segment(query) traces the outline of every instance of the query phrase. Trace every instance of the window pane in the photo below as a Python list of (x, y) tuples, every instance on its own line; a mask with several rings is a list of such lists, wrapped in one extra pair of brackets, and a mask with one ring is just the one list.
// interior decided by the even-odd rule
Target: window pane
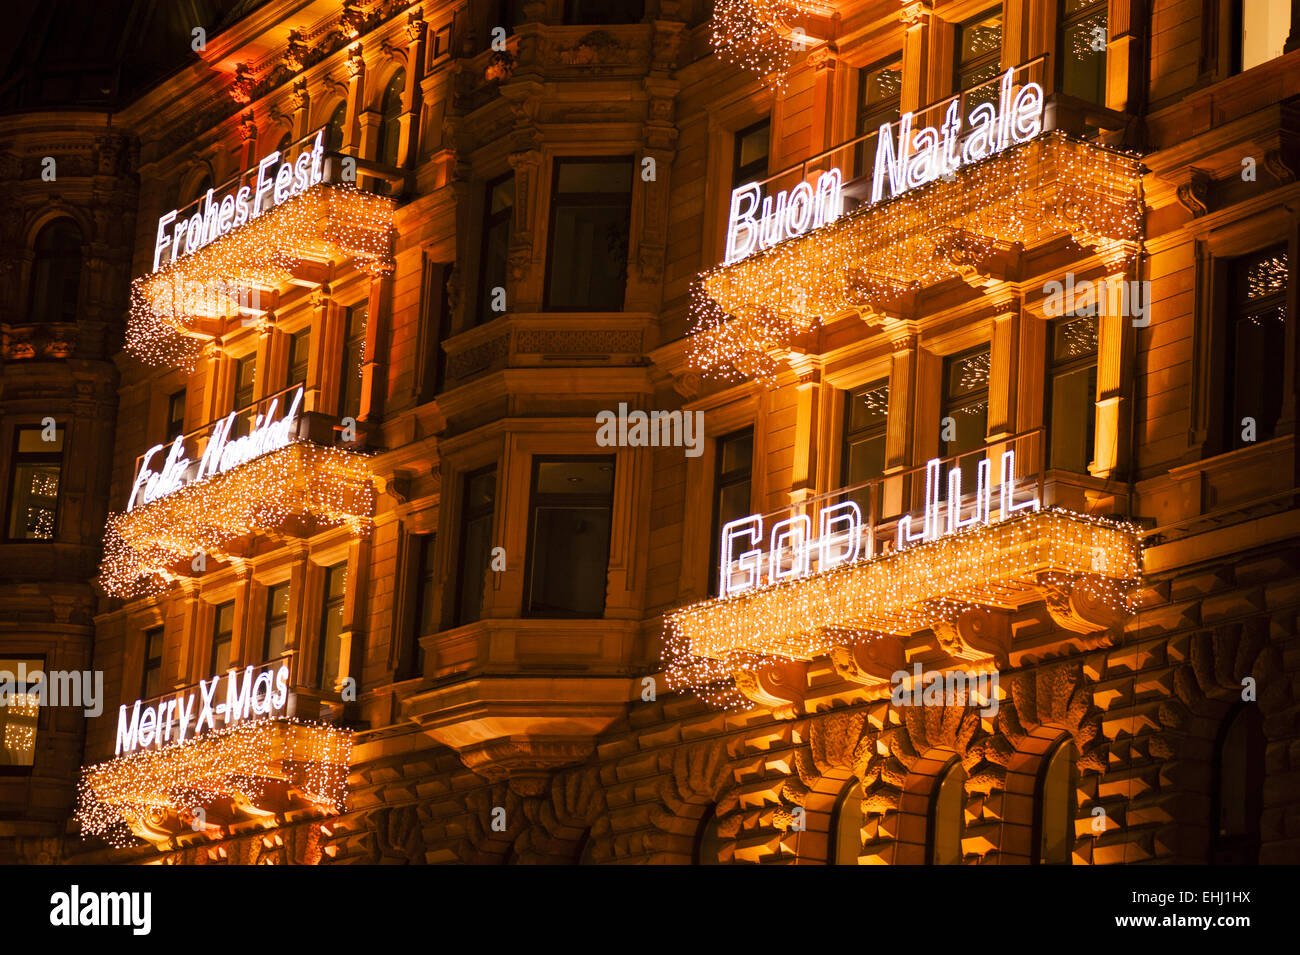
[(571, 616), (599, 616), (604, 610), (611, 521), (611, 508), (614, 467), (609, 457), (537, 462), (532, 493), (532, 546), (529, 558), (529, 592), (527, 604), (529, 614)]
[(1291, 29), (1291, 9), (1290, 0), (1238, 0), (1240, 7), (1241, 37), (1240, 55), (1241, 69), (1246, 70), (1282, 55), (1285, 43)]
[(1250, 426), (1246, 419), (1253, 421), (1255, 442), (1272, 439), (1275, 435), (1277, 422), (1281, 414), (1286, 354), (1286, 296), (1289, 271), (1285, 246), (1278, 246), (1234, 261), (1231, 265), (1230, 293), (1231, 297), (1229, 383), (1232, 402), (1231, 417), (1226, 423), (1230, 448), (1255, 443), (1245, 440), (1243, 433)]
[(947, 396), (952, 399), (987, 391), (990, 371), (990, 351), (986, 349), (969, 355), (951, 358), (947, 362), (946, 376), (947, 386)]
[(1107, 13), (1106, 4), (1102, 3), (1096, 11), (1076, 21), (1067, 23), (1062, 29), (1061, 52), (1063, 68), (1063, 92), (1103, 106), (1105, 102), (1105, 81)]
[(310, 328), (298, 331), (291, 336), (289, 350), (289, 364), (286, 387), (305, 383), (308, 375), (310, 356), (310, 341), (311, 337)]
[(598, 459), (591, 461), (538, 462), (536, 493), (542, 494), (575, 494), (579, 495), (594, 494), (608, 495), (612, 493), (613, 483), (613, 465), (606, 460)]
[(1000, 54), (1002, 38), (1002, 17), (1000, 11), (992, 16), (961, 26), (960, 62), (965, 63), (989, 54)]
[(863, 821), (862, 806), (863, 794), (860, 781), (855, 779), (848, 792), (843, 795), (836, 812), (834, 853), (832, 862), (836, 865), (858, 865), (862, 850), (862, 831)]
[(601, 206), (587, 205), (556, 209), (551, 247), (552, 263), (548, 300), (549, 307), (560, 309), (615, 311), (622, 307), (626, 269), (629, 216), (626, 204)]
[(15, 463), (14, 468), (14, 482), (11, 504), (12, 511), (10, 537), (17, 539), (53, 539), (54, 535), (61, 470), (59, 465)]
[(1075, 782), (1075, 762), (1078, 750), (1068, 741), (1056, 747), (1044, 771), (1040, 807), (1040, 835), (1039, 860), (1044, 864), (1070, 864), (1072, 859), (1074, 807), (1076, 803)]
[[(847, 466), (844, 484), (854, 485), (881, 477), (884, 469), (885, 455), (885, 434), (881, 434), (850, 442), (848, 447)], [(865, 505), (866, 497), (858, 501), (861, 507)]]
[(931, 826), (931, 863), (938, 865), (960, 864), (963, 858), (961, 842), (964, 828), (964, 784), (966, 777), (960, 762), (954, 762), (944, 774), (934, 797)]
[(622, 194), (629, 192), (631, 187), (631, 167), (628, 162), (622, 160), (610, 162), (561, 162), (558, 175), (557, 194), (585, 193)]
[(365, 329), (368, 306), (365, 302), (347, 309), (342, 367), (340, 416), (358, 418), (361, 406), (362, 366), (366, 333)]
[(27, 691), (33, 686), (29, 683), (17, 684), (20, 663), (24, 664), (28, 673), (44, 669), (44, 663), (38, 658), (22, 659), (0, 659), (0, 673), (5, 674), (13, 692), (6, 701), (0, 704), (0, 766), (31, 767), (34, 762), (36, 733), (39, 714), (39, 694)]
[(738, 470), (748, 471), (752, 465), (753, 449), (753, 434), (749, 430), (742, 434), (726, 438), (720, 441), (719, 458), (719, 468), (722, 474), (729, 474)]
[(1075, 370), (1054, 374), (1051, 383), (1051, 442), (1050, 467), (1082, 474), (1087, 473), (1087, 466), (1092, 461), (1095, 433), (1096, 365), (1089, 365)]
[(888, 382), (881, 382), (850, 392), (849, 411), (847, 425), (849, 431), (854, 432), (873, 427), (882, 427), (886, 424), (888, 407)]
[(19, 428), (18, 433), (18, 453), (60, 453), (63, 449), (64, 431), (62, 427), (56, 426), (53, 435), (53, 440), (49, 441), (44, 440), (44, 428)]
[(494, 469), (469, 477), (466, 482), (464, 508), (462, 512), (457, 594), (456, 626), (479, 620), (481, 614), (485, 576), (490, 564), (491, 541), (494, 513), (496, 473)]

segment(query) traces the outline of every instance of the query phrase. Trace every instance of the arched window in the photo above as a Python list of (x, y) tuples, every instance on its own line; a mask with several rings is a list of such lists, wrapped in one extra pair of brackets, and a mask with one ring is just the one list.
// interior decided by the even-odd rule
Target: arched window
[(862, 805), (863, 793), (861, 782), (856, 778), (852, 778), (839, 796), (832, 815), (832, 835), (830, 865), (858, 865), (862, 849), (862, 831), (863, 820)]
[(36, 237), (31, 277), (30, 316), (32, 322), (52, 322), (69, 323), (76, 322), (82, 258), (82, 234), (72, 219), (60, 218), (44, 226)]
[(406, 80), (405, 69), (398, 69), (389, 81), (381, 100), (381, 122), (379, 140), (379, 161), (390, 166), (397, 165), (400, 140), (400, 117), (402, 106), (402, 97)]
[(1037, 851), (1033, 861), (1042, 864), (1068, 865), (1072, 863), (1072, 850), (1074, 838), (1074, 819), (1076, 804), (1078, 751), (1073, 742), (1067, 738), (1056, 745), (1045, 760), (1037, 782), (1035, 827)]
[(954, 757), (941, 772), (931, 798), (929, 825), (929, 863), (935, 865), (953, 865), (962, 863), (962, 838), (964, 829), (965, 787), (966, 775), (960, 760)]
[(1226, 719), (1216, 747), (1215, 760), (1215, 788), (1212, 803), (1210, 859), (1211, 864), (1258, 864), (1260, 845), (1260, 818), (1263, 808), (1263, 798), (1265, 738), (1262, 718), (1256, 703), (1242, 702)]
[(328, 121), (325, 133), (325, 148), (332, 150), (338, 150), (342, 148), (344, 140), (344, 127), (346, 119), (346, 102), (340, 102), (331, 115)]
[(717, 865), (722, 864), (720, 854), (724, 841), (719, 833), (719, 822), (716, 811), (716, 806), (711, 806), (702, 819), (696, 834), (695, 844), (694, 861), (696, 865)]

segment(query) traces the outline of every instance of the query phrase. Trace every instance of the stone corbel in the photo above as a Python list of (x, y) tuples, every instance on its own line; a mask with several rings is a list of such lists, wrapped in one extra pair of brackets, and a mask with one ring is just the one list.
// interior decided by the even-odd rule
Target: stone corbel
[(1059, 575), (1040, 575), (1040, 584), (1043, 588), (1046, 607), (1054, 622), (1060, 627), (1073, 633), (1088, 634), (1108, 630), (1123, 620), (1123, 596), (1114, 580), (1093, 575), (1066, 577)]
[(1010, 616), (1004, 611), (976, 607), (966, 609), (958, 613), (955, 619), (936, 622), (932, 628), (939, 643), (949, 655), (958, 660), (978, 660), (992, 657), (1001, 665), (1007, 665), (1011, 646)]
[(800, 661), (773, 662), (756, 670), (736, 670), (733, 675), (738, 689), (750, 700), (771, 710), (776, 719), (792, 719), (801, 714), (808, 687), (807, 663)]
[(899, 13), (900, 20), (906, 30), (917, 28), (925, 25), (926, 20), (933, 12), (930, 0), (914, 0), (914, 2), (905, 2)]
[(1195, 218), (1207, 214), (1209, 210), (1209, 188), (1213, 180), (1212, 176), (1205, 170), (1192, 166), (1187, 166), (1169, 173), (1165, 177), (1175, 184), (1177, 201)]
[(829, 656), (837, 674), (846, 681), (865, 686), (877, 686), (889, 683), (895, 673), (906, 669), (906, 659), (901, 639), (895, 636), (880, 636), (873, 640), (862, 642), (849, 642), (845, 645), (836, 645), (831, 648)]
[(699, 396), (702, 390), (702, 380), (700, 375), (692, 373), (686, 373), (674, 376), (672, 384), (674, 391), (688, 401), (693, 400)]

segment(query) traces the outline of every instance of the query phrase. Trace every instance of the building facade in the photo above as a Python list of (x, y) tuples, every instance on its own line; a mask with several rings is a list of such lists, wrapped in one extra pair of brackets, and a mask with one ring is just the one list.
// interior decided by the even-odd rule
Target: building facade
[[(0, 661), (103, 673), (103, 713), (16, 700), (4, 712), (0, 860), (100, 863), (1282, 863), (1300, 859), (1296, 708), (1300, 677), (1296, 406), (1300, 15), (1291, 1), (839, 0), (799, 10), (722, 0), (435, 2), (269, 0), (243, 6), (176, 70), (106, 115), (16, 111), (0, 120), (9, 267), (0, 438), (6, 499)], [(81, 162), (47, 183), (39, 159), (54, 141)]]

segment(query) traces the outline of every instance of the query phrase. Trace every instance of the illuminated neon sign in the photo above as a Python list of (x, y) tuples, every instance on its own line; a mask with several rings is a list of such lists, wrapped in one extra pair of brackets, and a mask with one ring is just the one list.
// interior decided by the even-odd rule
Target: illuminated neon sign
[[(941, 128), (927, 127), (912, 131), (913, 112), (904, 113), (900, 119), (897, 146), (893, 136), (891, 124), (882, 124), (879, 129), (872, 187), (872, 204), (953, 173), (962, 166), (977, 162), (1012, 145), (1026, 142), (1041, 133), (1043, 125), (1044, 95), (1040, 84), (1029, 82), (1012, 94), (1013, 69), (1009, 69), (1001, 78), (999, 104), (982, 103), (972, 108), (969, 119), (973, 128), (962, 143), (960, 136), (963, 123), (960, 114), (960, 98), (949, 103)], [(883, 192), (888, 181), (889, 195)]]
[(265, 413), (257, 415), (248, 434), (230, 441), (229, 437), (238, 415), (234, 412), (215, 424), (199, 461), (195, 463), (185, 456), (185, 435), (178, 436), (173, 442), (160, 470), (152, 471), (150, 464), (163, 448), (162, 444), (155, 445), (144, 454), (133, 483), (126, 510), (130, 511), (138, 504), (145, 504), (178, 490), (188, 484), (229, 470), (262, 455), (286, 446), (296, 439), (298, 412), (304, 389), (300, 386), (295, 393), (292, 402), (281, 420), (274, 421), (279, 398), (273, 399)]
[(818, 176), (815, 186), (803, 181), (789, 190), (762, 198), (759, 183), (750, 183), (732, 191), (724, 264), (731, 264), (744, 258), (759, 249), (764, 249), (832, 222), (840, 215), (842, 203), (842, 173), (837, 167)]
[(188, 218), (177, 220), (179, 210), (172, 210), (158, 219), (153, 270), (158, 271), (165, 249), (171, 249), (167, 262), (173, 262), (178, 256), (194, 252), (273, 207), (319, 183), (323, 177), (323, 130), (318, 132), (312, 149), (303, 152), (294, 163), (282, 162), (272, 175), (268, 171), (280, 158), (280, 151), (275, 151), (259, 160), (255, 185), (243, 185), (215, 202), (213, 197), (214, 189), (208, 189), (201, 209)]
[[(859, 505), (851, 500), (821, 507), (817, 523), (817, 536), (813, 538), (813, 518), (803, 513), (778, 521), (770, 528), (766, 552), (761, 547), (764, 536), (763, 516), (756, 514), (727, 523), (721, 531), (719, 598), (729, 597), (772, 584), (830, 570), (837, 566), (873, 557), (874, 541), (863, 535), (864, 521)], [(926, 464), (925, 506), (919, 528), (915, 531), (911, 514), (899, 519), (895, 544), (898, 551), (913, 543), (936, 540), (971, 526), (992, 524), (991, 462), (986, 458), (978, 463), (976, 489), (967, 514), (963, 515), (962, 474), (960, 467), (950, 468), (946, 501), (940, 501), (940, 459), (934, 458)], [(1038, 510), (1040, 503), (1037, 497), (1017, 501), (1014, 451), (1005, 451), (1001, 457), (998, 523), (1023, 510)], [(754, 548), (736, 554), (737, 544)]]

